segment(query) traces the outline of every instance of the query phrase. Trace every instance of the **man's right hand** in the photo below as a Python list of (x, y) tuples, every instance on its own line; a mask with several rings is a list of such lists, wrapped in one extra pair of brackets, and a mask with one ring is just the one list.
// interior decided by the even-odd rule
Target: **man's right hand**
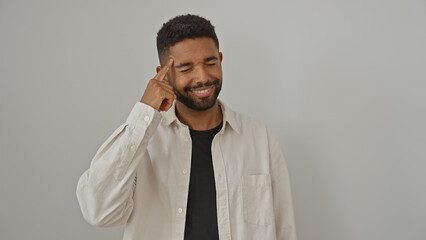
[(162, 68), (161, 69), (154, 78), (149, 81), (144, 93), (140, 101), (141, 102), (150, 106), (159, 111), (166, 111), (170, 109), (176, 96), (173, 91), (173, 87), (168, 83), (167, 77), (167, 73), (173, 64), (173, 59), (170, 59), (167, 65)]

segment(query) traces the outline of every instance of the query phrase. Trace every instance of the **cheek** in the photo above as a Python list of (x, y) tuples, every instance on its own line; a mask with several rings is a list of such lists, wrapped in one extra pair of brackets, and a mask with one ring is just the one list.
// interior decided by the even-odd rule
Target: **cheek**
[(174, 82), (175, 87), (180, 90), (181, 90), (189, 85), (191, 82), (190, 78), (187, 76), (185, 76), (177, 74), (175, 77)]
[(212, 75), (213, 75), (217, 78), (221, 78), (222, 76), (222, 71), (221, 67), (217, 67), (213, 69), (212, 70)]

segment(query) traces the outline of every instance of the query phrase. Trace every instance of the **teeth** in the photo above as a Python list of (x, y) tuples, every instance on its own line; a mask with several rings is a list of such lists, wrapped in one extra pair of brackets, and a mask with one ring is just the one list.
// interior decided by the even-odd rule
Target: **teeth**
[(209, 89), (204, 89), (206, 90), (195, 91), (195, 90), (192, 92), (199, 94), (205, 93), (208, 92)]

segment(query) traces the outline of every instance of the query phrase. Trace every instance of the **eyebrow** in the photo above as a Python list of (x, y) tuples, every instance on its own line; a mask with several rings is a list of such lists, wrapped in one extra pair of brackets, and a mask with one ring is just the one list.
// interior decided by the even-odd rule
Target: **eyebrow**
[[(176, 68), (177, 69), (178, 69), (189, 66), (192, 64), (189, 62), (185, 62), (180, 64), (174, 67)], [(206, 62), (214, 60), (215, 60), (219, 59), (215, 56), (213, 56), (206, 58), (204, 61)]]
[(211, 56), (213, 57), (206, 58), (205, 60), (206, 62), (209, 61), (215, 60), (219, 59), (215, 56)]
[(187, 62), (186, 63), (182, 63), (174, 67), (177, 69), (191, 65), (191, 63)]

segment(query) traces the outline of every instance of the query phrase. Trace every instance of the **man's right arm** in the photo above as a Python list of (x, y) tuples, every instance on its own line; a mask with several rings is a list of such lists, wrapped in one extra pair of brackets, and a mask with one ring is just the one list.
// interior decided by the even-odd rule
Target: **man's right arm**
[(125, 123), (115, 130), (98, 150), (91, 162), (90, 168), (83, 173), (79, 180), (77, 188), (77, 196), (84, 218), (92, 225), (106, 227), (120, 225), (125, 223), (130, 215), (133, 208), (133, 192), (135, 185), (136, 170), (146, 150), (149, 140), (154, 133), (161, 119), (161, 115), (156, 110), (149, 106), (139, 102), (135, 104)]
[(167, 66), (160, 69), (155, 77), (150, 80), (141, 100), (141, 102), (136, 103), (127, 119), (125, 123), (115, 130), (112, 135), (108, 138), (98, 150), (93, 159), (88, 170), (83, 173), (79, 180), (77, 188), (77, 197), (84, 217), (91, 225), (107, 227), (125, 224), (133, 209), (133, 192), (136, 184), (135, 180), (137, 168), (141, 161), (144, 161), (143, 155), (145, 154), (150, 138), (155, 132), (161, 120), (161, 115), (158, 111), (166, 111), (171, 107), (173, 102), (176, 97), (173, 92), (173, 88), (168, 84), (166, 74), (173, 64), (173, 60), (170, 60)]

